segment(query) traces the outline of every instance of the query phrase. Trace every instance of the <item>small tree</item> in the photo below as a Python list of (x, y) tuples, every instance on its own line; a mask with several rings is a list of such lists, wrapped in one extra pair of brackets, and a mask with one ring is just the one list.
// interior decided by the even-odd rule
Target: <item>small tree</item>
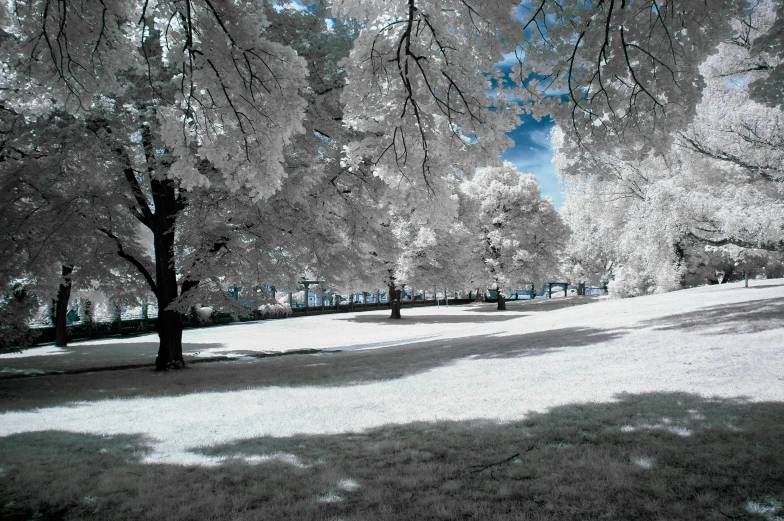
[(506, 162), (500, 167), (488, 167), (478, 172), (471, 180), (464, 183), (461, 188), (473, 208), (464, 220), (476, 228), (472, 250), (482, 261), (489, 284), (498, 291), (498, 310), (505, 309), (503, 289), (509, 287), (511, 283), (523, 280), (543, 280), (559, 272), (560, 261), (559, 257), (569, 233), (549, 198), (541, 198), (539, 188), (533, 175), (520, 173), (513, 164)]
[(29, 296), (28, 292), (24, 285), (16, 282), (11, 289), (10, 294), (0, 296), (0, 348), (5, 349), (15, 347), (22, 347), (31, 345), (39, 334), (30, 328), (28, 322), (35, 310), (36, 304), (35, 300)]

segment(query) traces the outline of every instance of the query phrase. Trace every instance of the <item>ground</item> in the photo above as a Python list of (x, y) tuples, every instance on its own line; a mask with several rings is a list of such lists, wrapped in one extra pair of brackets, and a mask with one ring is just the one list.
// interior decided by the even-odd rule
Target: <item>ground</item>
[(327, 519), (784, 519), (784, 279), (706, 287), (624, 300), (579, 297), (509, 304), (508, 312), (495, 312), (492, 304), (404, 309), (403, 321), (387, 320), (388, 311), (317, 316), (189, 330), (184, 338), (191, 368), (162, 375), (151, 372), (156, 340), (151, 336), (77, 343), (63, 350), (44, 346), (0, 358), (0, 519)]

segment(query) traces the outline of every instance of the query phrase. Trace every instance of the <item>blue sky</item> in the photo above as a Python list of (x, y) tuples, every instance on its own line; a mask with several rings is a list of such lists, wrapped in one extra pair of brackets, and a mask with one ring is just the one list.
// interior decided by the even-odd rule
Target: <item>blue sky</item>
[[(507, 133), (514, 141), (515, 145), (501, 154), (502, 159), (512, 162), (521, 172), (534, 174), (537, 179), (542, 195), (551, 197), (556, 208), (561, 208), (563, 201), (560, 184), (555, 173), (555, 169), (552, 163), (552, 149), (549, 137), (550, 132), (555, 123), (547, 117), (537, 121), (529, 115), (524, 114), (521, 119), (521, 125), (511, 132)], [(505, 56), (505, 60), (494, 66), (507, 74), (511, 73), (513, 64), (517, 63), (517, 58), (513, 52)], [(516, 88), (515, 83), (508, 78), (506, 88)], [(524, 58), (524, 52), (520, 48), (517, 55)], [(560, 94), (554, 91), (553, 95)]]
[(551, 197), (556, 208), (560, 207), (564, 201), (561, 192), (561, 186), (557, 178), (552, 160), (552, 150), (549, 137), (550, 132), (554, 124), (549, 118), (544, 118), (538, 122), (528, 115), (523, 115), (522, 124), (516, 129), (508, 134), (515, 142), (515, 146), (507, 150), (501, 155), (502, 159), (512, 162), (521, 172), (534, 174), (537, 179), (542, 195)]

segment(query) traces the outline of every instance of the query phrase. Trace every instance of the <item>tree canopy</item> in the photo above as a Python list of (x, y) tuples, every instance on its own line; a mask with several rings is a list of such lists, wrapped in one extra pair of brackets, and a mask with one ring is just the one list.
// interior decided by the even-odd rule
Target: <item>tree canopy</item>
[[(608, 222), (657, 221), (658, 229), (624, 228), (627, 247), (601, 240), (606, 249), (601, 255), (572, 239), (573, 267), (603, 264), (603, 280), (642, 241), (658, 251), (680, 251), (684, 238), (718, 247), (728, 244), (779, 251), (781, 63), (780, 6), (772, 2), (751, 6), (744, 0), (657, 0), (631, 1), (340, 0), (314, 3), (297, 12), (271, 1), (216, 2), (212, 0), (119, 1), (11, 0), (0, 5), (2, 75), (0, 172), (10, 213), (2, 221), (4, 240), (15, 247), (4, 270), (5, 283), (30, 274), (55, 286), (80, 273), (132, 286), (142, 281), (159, 302), (160, 369), (181, 362), (182, 314), (191, 306), (224, 298), (227, 286), (292, 285), (301, 276), (327, 279), (337, 289), (360, 283), (398, 287), (402, 281), (491, 280), (496, 286), (549, 275), (557, 263), (557, 248), (567, 233), (550, 201), (542, 200), (534, 180), (499, 160), (523, 111), (551, 115), (559, 125), (558, 168), (585, 204), (567, 203), (567, 223), (612, 230)], [(701, 185), (732, 184), (742, 208), (756, 200), (770, 201), (776, 211), (755, 216), (727, 210), (726, 197), (708, 189), (700, 201), (671, 197)], [(619, 191), (634, 204), (607, 202), (596, 195)], [(615, 209), (580, 218), (596, 199)], [(679, 217), (664, 224), (651, 218), (666, 208)], [(496, 64), (511, 59), (516, 62), (509, 76)], [(700, 177), (700, 169), (716, 166), (715, 175)], [(47, 268), (32, 267), (42, 254)]]

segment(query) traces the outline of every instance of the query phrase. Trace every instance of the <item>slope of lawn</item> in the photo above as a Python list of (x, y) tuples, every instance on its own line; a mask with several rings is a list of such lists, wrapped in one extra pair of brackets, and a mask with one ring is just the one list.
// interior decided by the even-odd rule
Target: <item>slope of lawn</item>
[[(198, 364), (182, 371), (159, 375), (146, 368), (0, 379), (0, 471), (0, 516), (4, 519), (468, 519), (782, 519), (784, 510), (784, 279), (698, 288), (626, 300), (567, 300), (513, 304), (500, 315), (490, 305), (406, 310), (404, 321), (388, 322), (385, 312), (319, 316), (189, 331), (188, 345), (205, 345), (215, 353), (246, 354), (317, 347), (321, 352)], [(89, 368), (91, 350), (77, 343), (62, 354), (26, 352), (27, 356), (0, 359), (3, 370)], [(109, 351), (120, 344), (122, 360), (133, 360), (151, 340), (142, 338), (90, 343)]]

